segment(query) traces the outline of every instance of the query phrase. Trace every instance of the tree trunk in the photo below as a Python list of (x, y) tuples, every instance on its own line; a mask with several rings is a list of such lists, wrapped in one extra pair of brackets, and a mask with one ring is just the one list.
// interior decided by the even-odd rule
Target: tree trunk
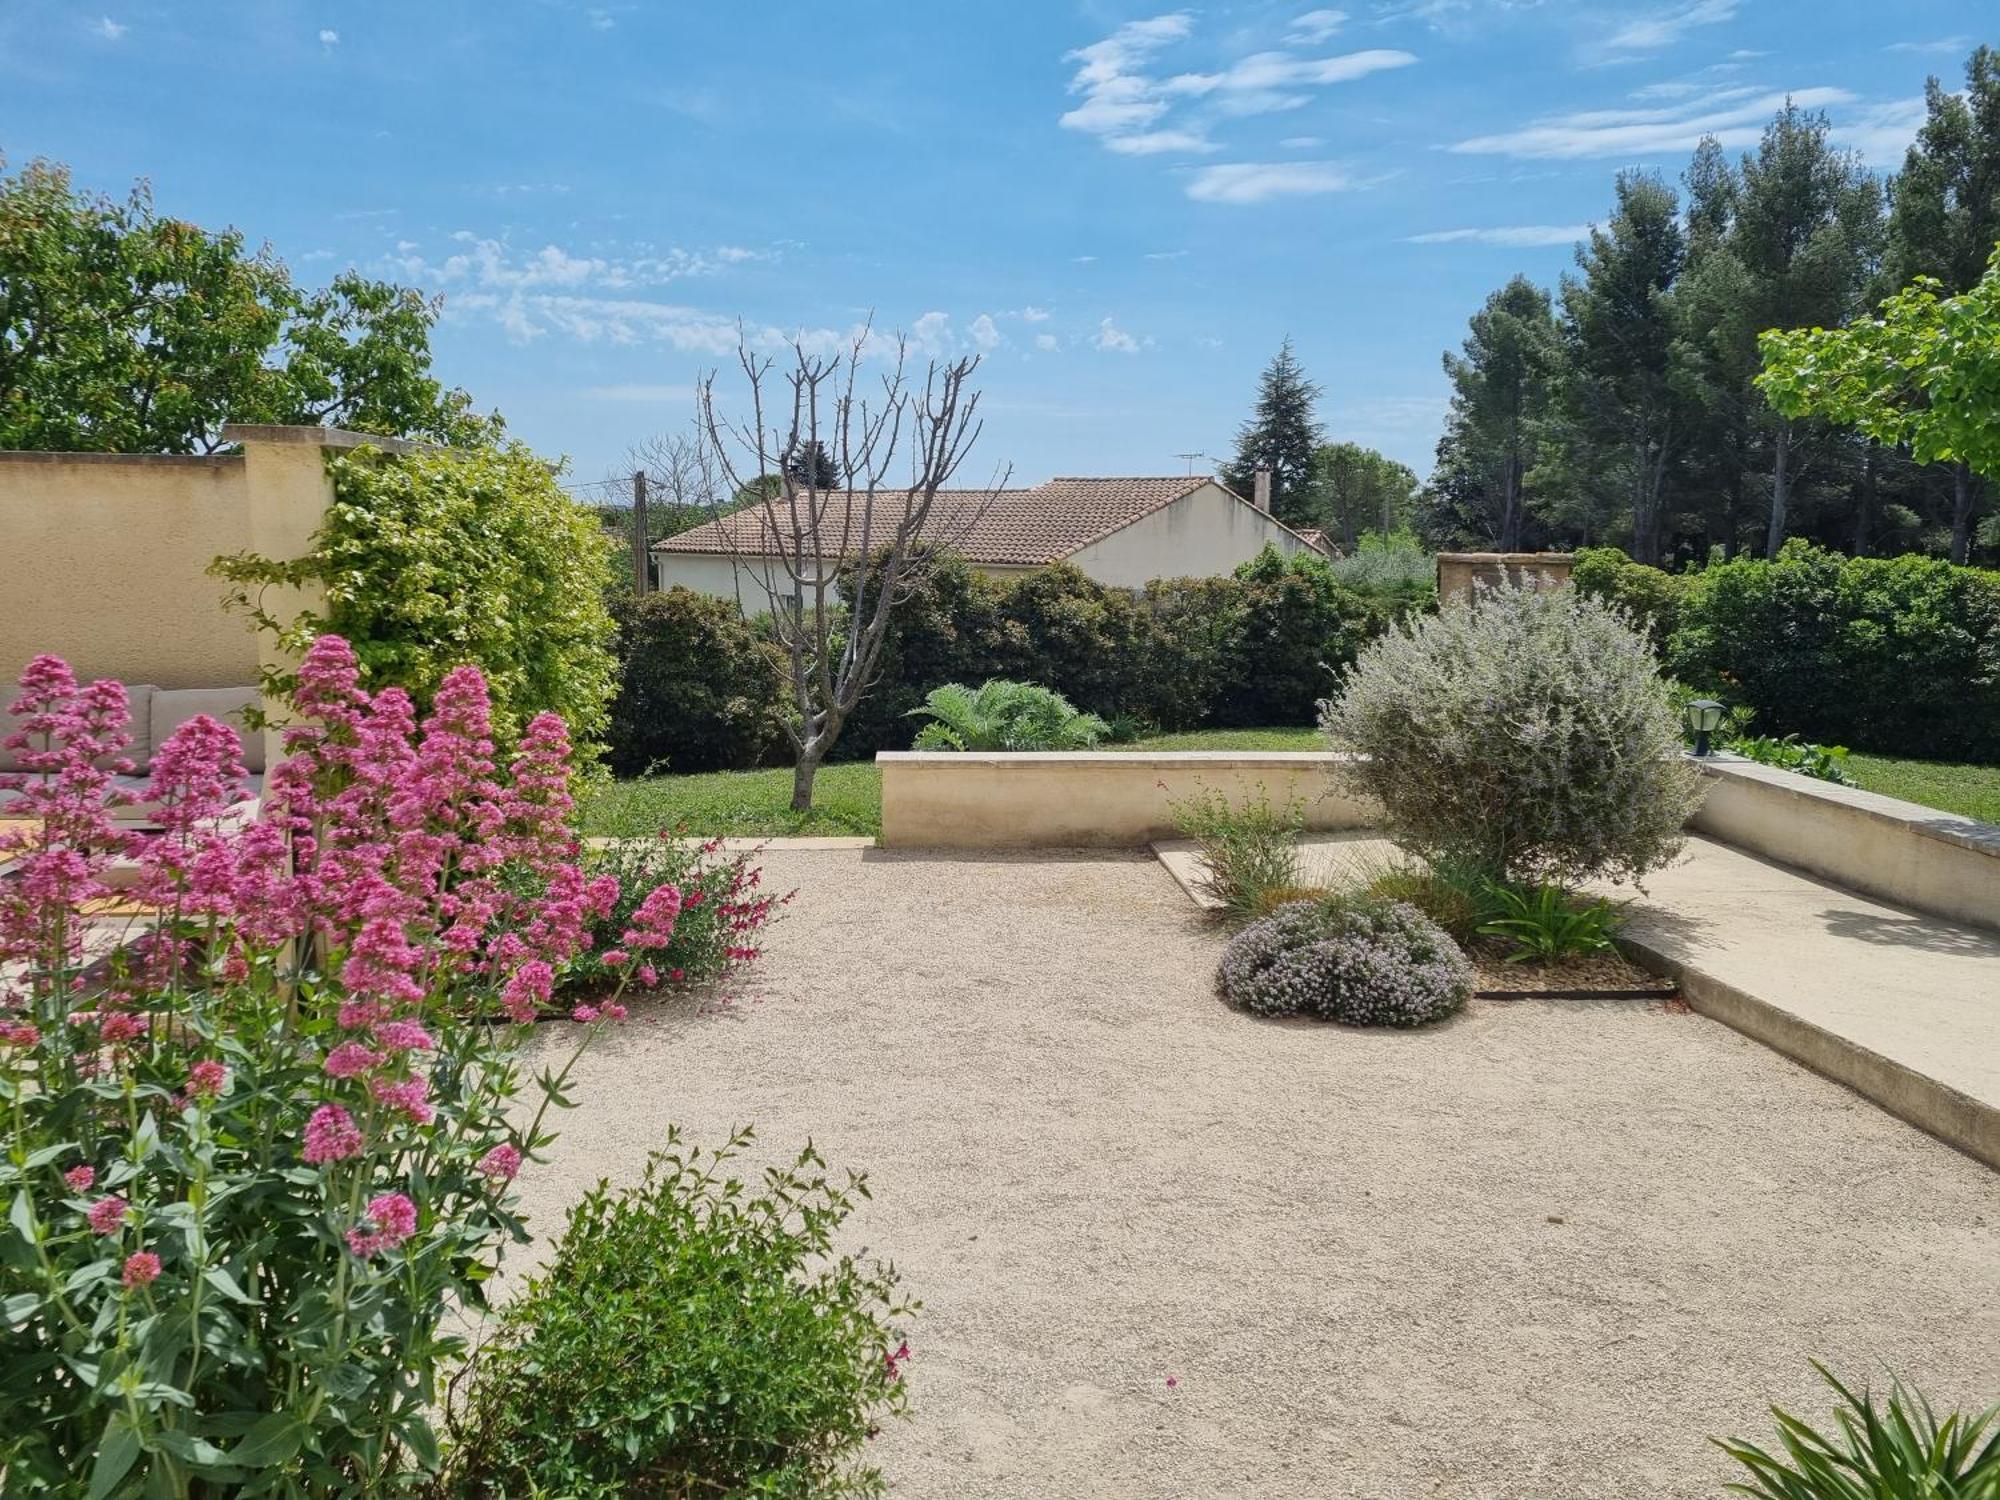
[(1502, 552), (1514, 552), (1520, 550), (1520, 466), (1518, 460), (1510, 455), (1505, 464), (1503, 483), (1503, 509), (1497, 549)]
[(801, 749), (795, 769), (794, 787), (791, 806), (795, 812), (806, 812), (811, 810), (815, 776), (824, 758), (825, 746), (821, 743), (813, 742)]
[(1864, 448), (1862, 479), (1857, 498), (1851, 549), (1852, 555), (1862, 557), (1868, 556), (1872, 535), (1873, 518), (1876, 508), (1878, 483), (1877, 464), (1878, 447), (1871, 440)]
[(1790, 424), (1788, 420), (1779, 424), (1775, 440), (1770, 519), (1765, 554), (1767, 558), (1776, 558), (1784, 539), (1790, 480), (1789, 470)]
[(1976, 491), (1974, 478), (1966, 463), (1958, 462), (1953, 465), (1953, 516), (1949, 559), (1952, 563), (1962, 565), (1966, 563), (1969, 549), (1973, 503)]

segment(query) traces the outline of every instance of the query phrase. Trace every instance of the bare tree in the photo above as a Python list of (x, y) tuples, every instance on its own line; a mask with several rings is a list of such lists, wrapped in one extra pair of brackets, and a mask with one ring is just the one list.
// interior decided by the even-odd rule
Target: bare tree
[[(722, 414), (713, 371), (698, 386), (699, 425), (733, 495), (762, 495), (717, 526), (740, 569), (756, 577), (769, 604), (772, 631), (788, 660), (792, 709), (786, 726), (796, 754), (793, 809), (810, 809), (816, 773), (875, 676), (893, 611), (911, 595), (939, 551), (962, 542), (1004, 484), (1008, 471), (1000, 468), (984, 490), (954, 493), (943, 507), (937, 500), (981, 433), (977, 392), (966, 388), (978, 357), (929, 362), (920, 383), (906, 374), (907, 342), (897, 335), (890, 369), (864, 379), (863, 363), (876, 361), (866, 326), (836, 355), (818, 355), (794, 341), (786, 367), (774, 374), (775, 359), (739, 345), (738, 362), (748, 383), (749, 413), (739, 420)], [(829, 454), (845, 488), (822, 486), (823, 466), (784, 462), (785, 456), (816, 449)], [(892, 469), (907, 473), (907, 482), (891, 482)]]

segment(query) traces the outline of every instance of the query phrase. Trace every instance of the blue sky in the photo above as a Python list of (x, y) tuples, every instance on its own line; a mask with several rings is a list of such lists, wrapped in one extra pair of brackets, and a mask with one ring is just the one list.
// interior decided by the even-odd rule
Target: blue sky
[(9, 1), (0, 11), (0, 152), (68, 161), (84, 184), (115, 190), (148, 176), (162, 210), (266, 239), (307, 283), (348, 263), (446, 295), (437, 366), (547, 455), (569, 454), (577, 479), (600, 479), (636, 439), (686, 423), (698, 374), (731, 363), (739, 317), (755, 341), (836, 339), (869, 314), (933, 352), (983, 351), (986, 430), (967, 476), (1180, 472), (1180, 452), (1226, 455), (1261, 368), (1286, 333), (1325, 392), (1319, 413), (1331, 437), (1359, 439), (1426, 471), (1447, 398), (1438, 360), (1485, 294), (1518, 269), (1552, 284), (1580, 227), (1604, 213), (1616, 169), (1639, 164), (1677, 176), (1704, 130), (1747, 148), (1786, 92), (1828, 111), (1839, 137), (1879, 168), (1897, 164), (1919, 118), (1926, 74), (1957, 82), (1991, 0), (1345, 0), (1345, 4), (795, 3), (154, 3)]

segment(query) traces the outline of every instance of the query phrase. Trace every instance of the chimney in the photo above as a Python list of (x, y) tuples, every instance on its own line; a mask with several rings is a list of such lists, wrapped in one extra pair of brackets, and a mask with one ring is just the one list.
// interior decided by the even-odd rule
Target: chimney
[(1254, 470), (1253, 493), (1253, 503), (1257, 509), (1268, 514), (1271, 510), (1272, 471), (1268, 465), (1260, 465)]

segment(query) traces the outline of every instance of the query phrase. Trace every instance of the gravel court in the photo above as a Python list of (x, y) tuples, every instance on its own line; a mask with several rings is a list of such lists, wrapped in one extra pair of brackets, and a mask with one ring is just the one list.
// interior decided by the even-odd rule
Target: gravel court
[(857, 1244), (894, 1259), (925, 1306), (912, 1334), (914, 1419), (887, 1430), (874, 1449), (895, 1494), (912, 1496), (1645, 1497), (1715, 1496), (1734, 1469), (1707, 1435), (1770, 1436), (1766, 1402), (1825, 1415), (1809, 1356), (1863, 1380), (1893, 1368), (1944, 1404), (1983, 1405), (2000, 1396), (2000, 1177), (1723, 1026), (1645, 1001), (1478, 1003), (1442, 1028), (1405, 1034), (1264, 1021), (1228, 1011), (1210, 991), (1221, 942), (1151, 855), (1051, 852), (1017, 855), (771, 850), (766, 879), (799, 892), (745, 993), (710, 1015), (683, 1005), (639, 1013), (585, 1058), (553, 1162), (522, 1177), (532, 1222), (553, 1234), (565, 1207), (600, 1175), (629, 1180), (672, 1122), (704, 1145), (751, 1121), (770, 1160), (812, 1138), (835, 1165), (866, 1168), (875, 1197), (850, 1223)]

